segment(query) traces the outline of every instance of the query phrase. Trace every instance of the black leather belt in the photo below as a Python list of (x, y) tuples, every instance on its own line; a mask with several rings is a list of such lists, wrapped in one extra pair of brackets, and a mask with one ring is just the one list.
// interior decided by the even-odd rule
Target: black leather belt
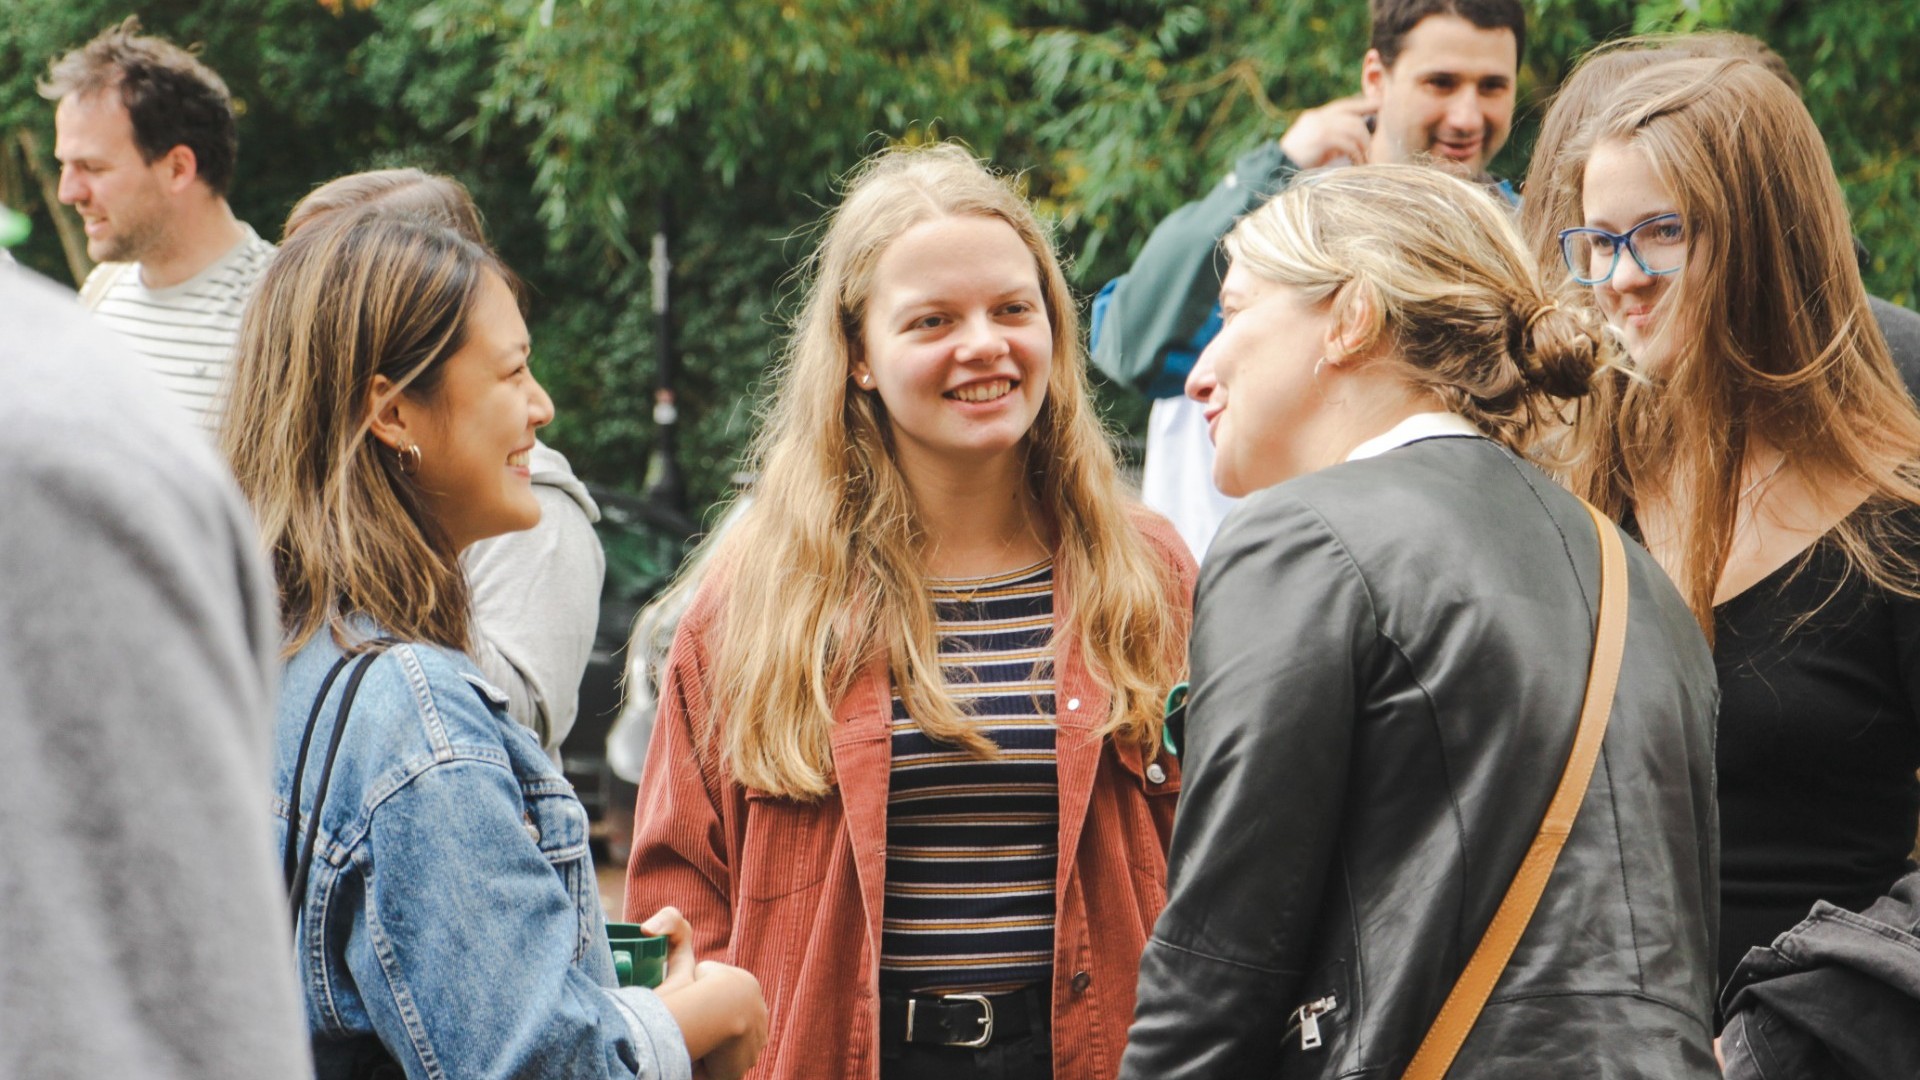
[(1049, 1003), (1045, 995), (1035, 988), (991, 996), (975, 994), (905, 995), (892, 992), (882, 993), (880, 1027), (883, 1044), (906, 1043), (976, 1048), (1019, 1037), (1046, 1026)]

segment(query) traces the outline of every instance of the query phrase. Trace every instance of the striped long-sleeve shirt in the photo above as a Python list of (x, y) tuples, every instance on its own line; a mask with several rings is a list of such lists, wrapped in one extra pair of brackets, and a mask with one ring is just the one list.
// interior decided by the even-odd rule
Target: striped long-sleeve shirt
[(937, 581), (933, 589), (943, 673), (962, 709), (1002, 753), (987, 761), (924, 735), (897, 695), (894, 699), (881, 974), (883, 987), (920, 992), (996, 992), (1049, 981), (1054, 933), (1058, 811), (1052, 654), (1053, 568), (1051, 561), (987, 578)]

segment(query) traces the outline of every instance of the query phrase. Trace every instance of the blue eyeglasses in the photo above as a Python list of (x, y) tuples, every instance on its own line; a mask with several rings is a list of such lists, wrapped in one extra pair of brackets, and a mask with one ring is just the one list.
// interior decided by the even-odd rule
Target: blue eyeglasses
[(1625, 250), (1641, 270), (1652, 276), (1672, 275), (1684, 267), (1687, 255), (1687, 238), (1680, 214), (1668, 213), (1646, 219), (1620, 234), (1597, 228), (1569, 228), (1558, 233), (1564, 260), (1577, 283), (1590, 286), (1609, 280), (1616, 270), (1621, 251)]

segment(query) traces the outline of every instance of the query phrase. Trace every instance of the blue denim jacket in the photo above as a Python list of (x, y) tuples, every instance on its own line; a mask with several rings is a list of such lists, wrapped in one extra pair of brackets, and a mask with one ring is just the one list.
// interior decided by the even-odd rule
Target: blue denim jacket
[[(591, 861), (584, 808), (534, 737), (507, 717), (504, 696), (460, 653), (424, 644), (397, 645), (372, 662), (353, 705), (323, 808), (295, 943), (319, 1080), (357, 1078), (390, 1054), (411, 1078), (632, 1078), (688, 1080), (691, 1068), (678, 1026), (652, 991), (616, 987)], [(324, 630), (288, 662), (278, 708), (274, 804), (276, 853), (285, 843), (294, 765), (315, 695), (341, 651)], [(338, 703), (348, 680), (337, 679), (319, 716), (300, 794), (303, 821), (311, 810)]]

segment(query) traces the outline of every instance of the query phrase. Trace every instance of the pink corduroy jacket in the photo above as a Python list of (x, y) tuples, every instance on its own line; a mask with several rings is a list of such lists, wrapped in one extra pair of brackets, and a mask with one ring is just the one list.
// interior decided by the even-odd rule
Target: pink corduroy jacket
[[(769, 1042), (750, 1076), (756, 1080), (875, 1080), (880, 1072), (878, 991), (891, 747), (891, 683), (884, 654), (869, 664), (839, 706), (831, 747), (838, 787), (815, 803), (775, 797), (737, 785), (713, 752), (696, 753), (696, 735), (708, 727), (710, 639), (721, 596), (710, 582), (690, 607), (673, 644), (640, 793), (625, 904), (627, 918), (635, 922), (671, 903), (692, 920), (699, 955), (747, 968), (760, 979), (771, 1013)], [(1176, 760), (1097, 736), (1110, 702), (1071, 642), (1055, 634), (1059, 843), (1052, 1004), (1054, 1076), (1063, 1080), (1106, 1080), (1116, 1075), (1133, 1013), (1138, 960), (1165, 899), (1166, 853), (1180, 781)], [(1189, 614), (1196, 568), (1180, 539), (1162, 519), (1142, 514), (1135, 522), (1175, 572), (1179, 588), (1166, 601)], [(1073, 583), (1056, 567), (1056, 631), (1071, 612)]]

